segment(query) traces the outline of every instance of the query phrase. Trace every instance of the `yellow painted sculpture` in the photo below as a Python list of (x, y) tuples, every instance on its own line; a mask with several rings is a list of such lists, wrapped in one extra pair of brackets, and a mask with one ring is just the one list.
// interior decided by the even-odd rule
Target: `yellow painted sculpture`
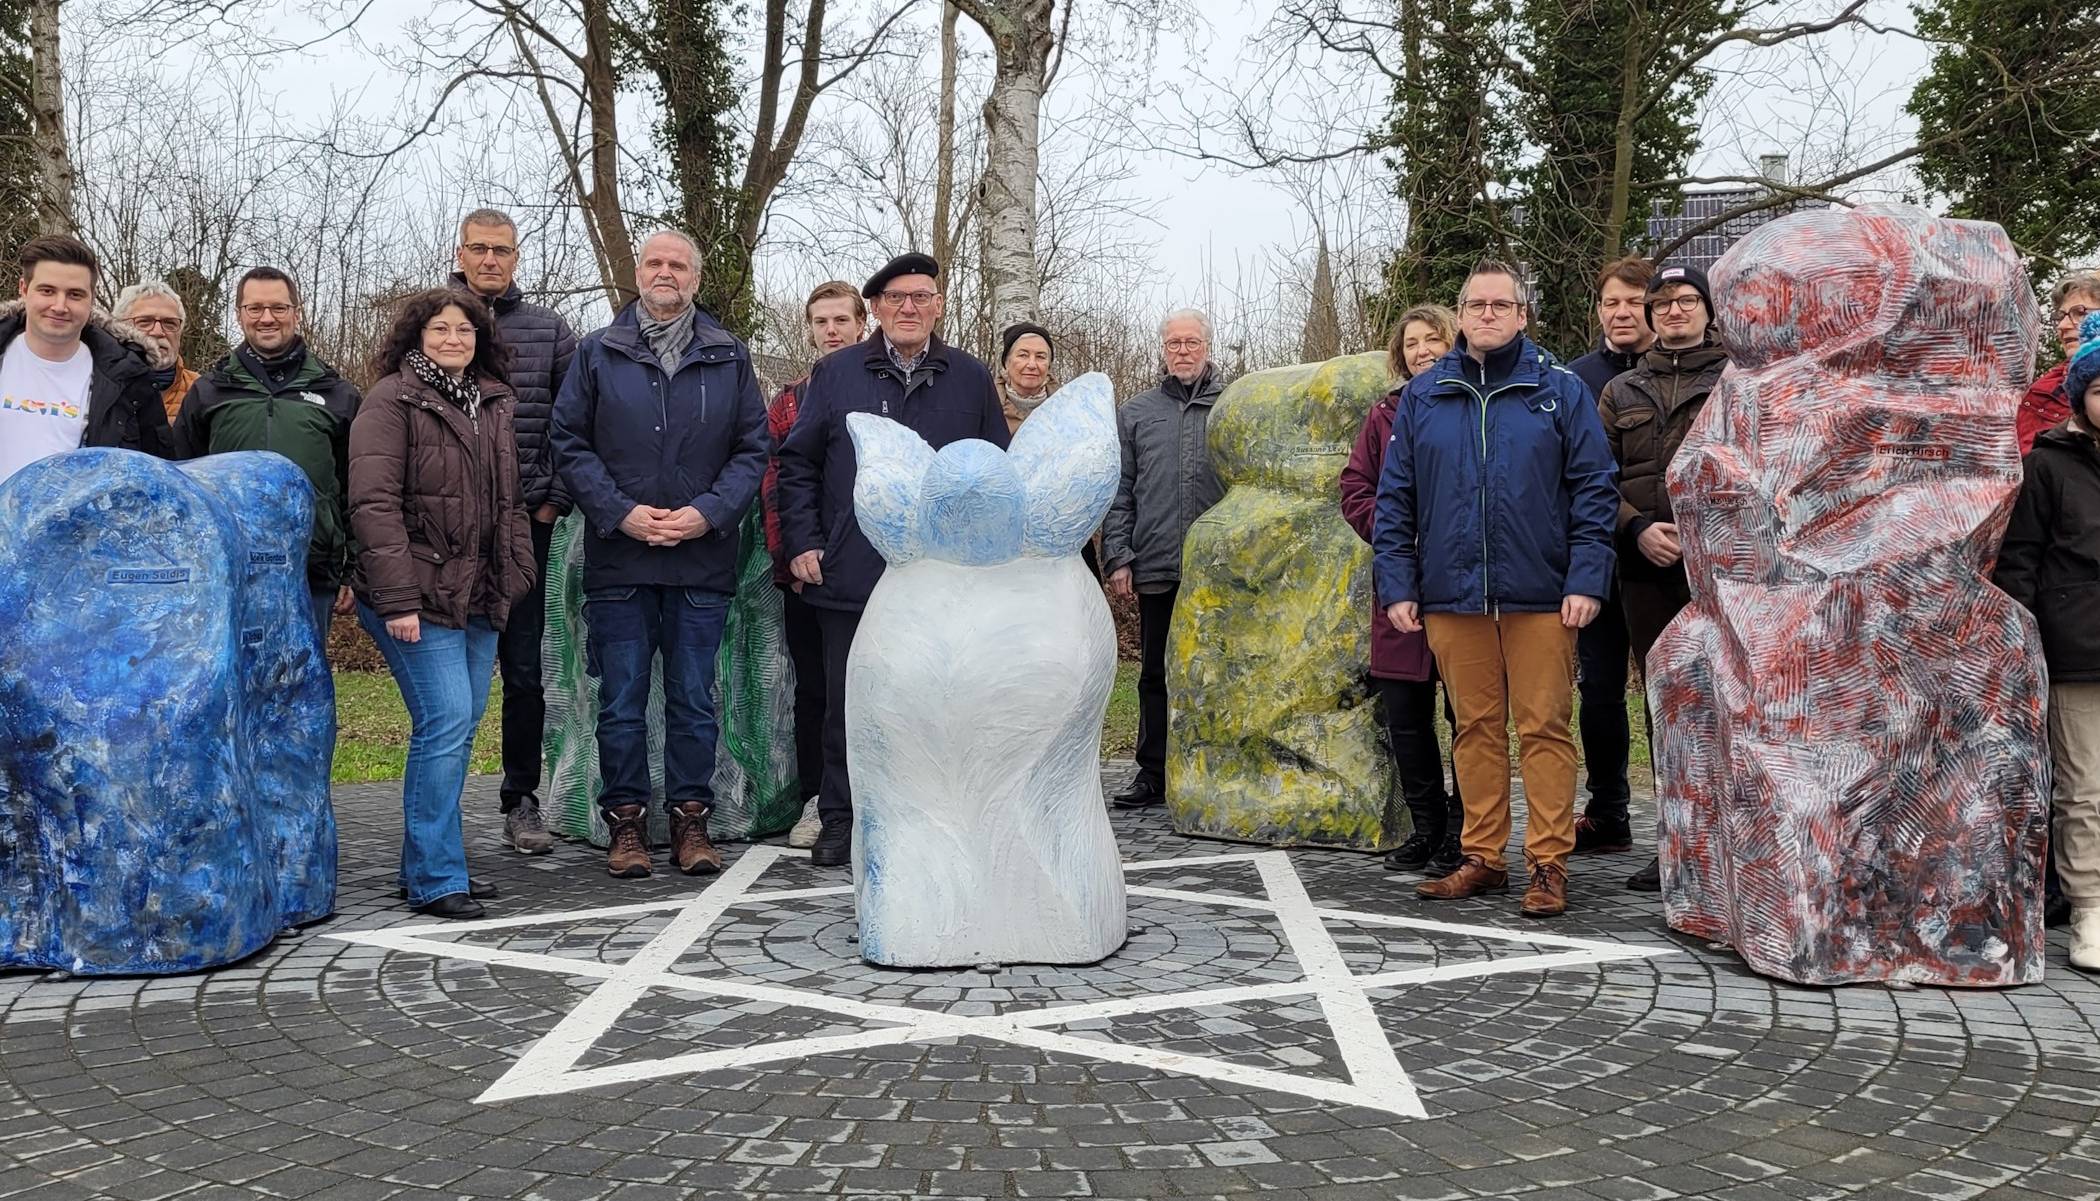
[(1182, 833), (1267, 844), (1382, 849), (1403, 839), (1408, 829), (1367, 677), (1372, 554), (1340, 516), (1337, 481), (1366, 414), (1388, 386), (1383, 357), (1369, 354), (1251, 374), (1231, 384), (1217, 404), (1208, 425), (1211, 454), (1228, 491), (1192, 528), (1185, 543), (1181, 590), (1171, 627), (1168, 670), (1171, 705), (1166, 790), (1173, 825)]

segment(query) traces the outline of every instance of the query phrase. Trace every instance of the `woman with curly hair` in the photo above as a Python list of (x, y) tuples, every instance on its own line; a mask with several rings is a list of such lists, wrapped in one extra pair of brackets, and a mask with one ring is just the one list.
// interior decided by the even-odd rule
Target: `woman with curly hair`
[[(1451, 873), (1460, 863), (1459, 833), (1462, 817), (1455, 786), (1446, 794), (1443, 759), (1434, 724), (1438, 676), (1423, 633), (1401, 634), (1374, 604), (1370, 670), (1384, 712), (1391, 754), (1412, 819), (1413, 834), (1386, 859), (1390, 870), (1427, 870), (1436, 877)], [(1408, 381), (1430, 368), (1456, 344), (1457, 316), (1443, 305), (1425, 304), (1407, 310), (1396, 322), (1387, 349), (1387, 364), (1395, 385), (1368, 413), (1339, 482), (1343, 516), (1367, 543), (1371, 541), (1379, 477), (1396, 414)]]
[(484, 302), (460, 289), (433, 289), (406, 298), (374, 362), (380, 380), (366, 396), (349, 436), (351, 523), (359, 549), (357, 592), (359, 620), (385, 656), (412, 719), (412, 730), (404, 780), (401, 886), (415, 911), (446, 918), (478, 918), (495, 889), (467, 877), (460, 802), (473, 738), (490, 688), (498, 638), (513, 604), (535, 585), (535, 560), (519, 487), (519, 468), (512, 426), (514, 395), (505, 377), (505, 355)]

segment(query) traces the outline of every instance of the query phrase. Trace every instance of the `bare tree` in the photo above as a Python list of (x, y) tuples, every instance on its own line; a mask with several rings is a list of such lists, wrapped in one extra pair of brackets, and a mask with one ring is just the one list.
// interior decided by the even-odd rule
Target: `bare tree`
[(66, 133), (60, 50), (60, 0), (33, 0), (29, 24), (32, 64), (32, 88), (31, 113), (40, 184), (37, 195), (37, 225), (45, 233), (71, 233), (75, 231), (74, 198), (76, 175)]

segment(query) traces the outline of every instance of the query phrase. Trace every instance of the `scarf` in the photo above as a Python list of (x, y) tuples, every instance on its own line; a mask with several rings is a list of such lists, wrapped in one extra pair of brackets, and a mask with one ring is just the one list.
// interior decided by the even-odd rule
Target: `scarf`
[(693, 339), (696, 307), (688, 303), (678, 314), (668, 320), (658, 320), (649, 313), (646, 308), (638, 305), (636, 310), (640, 332), (667, 372), (675, 373), (684, 353)]
[(1040, 391), (1032, 395), (1025, 395), (1017, 391), (1001, 370), (999, 385), (1003, 396), (1007, 404), (1016, 414), (1024, 419), (1049, 399), (1053, 390), (1047, 381)]
[(306, 366), (307, 351), (302, 337), (295, 337), (282, 351), (273, 356), (265, 356), (243, 341), (234, 352), (257, 380), (273, 391), (279, 391), (288, 386)]
[(462, 410), (470, 420), (475, 419), (481, 402), (481, 392), (470, 371), (462, 378), (456, 378), (437, 365), (419, 349), (412, 349), (404, 356), (403, 363), (415, 376), (438, 392), (441, 397)]

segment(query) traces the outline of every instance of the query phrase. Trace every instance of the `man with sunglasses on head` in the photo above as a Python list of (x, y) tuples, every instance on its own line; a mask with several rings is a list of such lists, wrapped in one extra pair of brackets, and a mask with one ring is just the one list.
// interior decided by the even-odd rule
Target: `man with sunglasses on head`
[(300, 294), (295, 281), (281, 269), (261, 265), (245, 273), (236, 285), (235, 309), (243, 340), (198, 379), (182, 402), (173, 431), (179, 458), (239, 451), (275, 451), (305, 471), (316, 497), (307, 569), (315, 624), (325, 638), (333, 614), (352, 613), (354, 602), (349, 584), (355, 559), (348, 517), (348, 431), (361, 402), (360, 392), (311, 350), (302, 336)]
[(537, 790), (541, 782), (545, 705), (541, 657), (552, 524), (573, 505), (554, 469), (548, 440), (551, 413), (576, 351), (578, 337), (558, 311), (526, 300), (516, 281), (521, 239), (515, 220), (501, 210), (482, 207), (462, 219), (453, 284), (477, 295), (490, 306), (500, 339), (510, 353), (508, 375), (516, 396), (513, 421), (521, 479), (519, 494), (528, 513), (539, 582), (513, 605), (497, 646), (502, 686), (501, 729), (502, 780), (499, 790), (506, 842), (520, 854), (545, 854), (552, 850), (553, 838), (543, 822)]
[(843, 866), (850, 863), (853, 827), (852, 791), (847, 774), (844, 702), (847, 659), (862, 613), (886, 564), (859, 529), (852, 498), (858, 462), (845, 417), (852, 412), (874, 413), (906, 425), (935, 449), (972, 437), (1006, 448), (1010, 434), (990, 370), (979, 360), (942, 342), (935, 333), (944, 311), (939, 264), (927, 254), (907, 253), (888, 262), (862, 288), (880, 328), (875, 336), (827, 355), (811, 370), (793, 426), (778, 447), (777, 502), (781, 545), (804, 602), (816, 610), (821, 628), (827, 699), (823, 745), (824, 771), (818, 799), (822, 826), (810, 855), (816, 866)]

